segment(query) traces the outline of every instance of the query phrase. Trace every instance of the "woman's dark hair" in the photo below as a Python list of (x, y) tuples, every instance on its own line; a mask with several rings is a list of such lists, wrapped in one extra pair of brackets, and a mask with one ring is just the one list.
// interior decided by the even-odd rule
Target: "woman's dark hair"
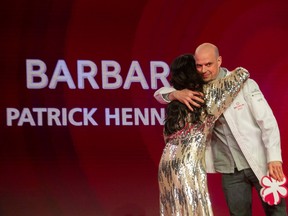
[[(196, 69), (195, 61), (193, 55), (189, 54), (185, 54), (175, 58), (170, 66), (171, 79), (170, 82), (173, 87), (177, 90), (188, 89), (196, 91), (202, 92), (204, 82), (202, 78), (198, 73)], [(167, 105), (166, 111), (166, 115), (164, 127), (164, 131), (166, 135), (170, 135), (181, 129), (185, 126), (186, 122), (187, 116), (190, 112), (191, 119), (190, 122), (194, 123), (199, 120), (201, 109), (197, 107), (193, 107), (194, 111), (192, 112), (188, 109), (186, 105), (176, 100), (174, 100)]]

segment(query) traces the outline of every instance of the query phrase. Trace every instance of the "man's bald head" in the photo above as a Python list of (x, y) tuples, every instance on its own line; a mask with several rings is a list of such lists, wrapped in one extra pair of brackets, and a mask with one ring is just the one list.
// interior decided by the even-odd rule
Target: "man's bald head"
[(198, 54), (201, 53), (206, 52), (204, 53), (210, 52), (214, 52), (216, 58), (219, 57), (219, 51), (217, 47), (218, 46), (213, 45), (215, 44), (209, 43), (204, 43), (200, 45), (196, 48), (195, 52), (195, 56), (198, 52)]

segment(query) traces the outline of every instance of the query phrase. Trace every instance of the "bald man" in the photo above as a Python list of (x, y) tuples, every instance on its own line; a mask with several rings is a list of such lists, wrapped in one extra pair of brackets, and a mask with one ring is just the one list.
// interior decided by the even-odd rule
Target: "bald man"
[[(277, 122), (270, 107), (264, 97), (257, 84), (254, 80), (249, 79), (231, 105), (217, 121), (214, 128), (211, 143), (207, 145), (206, 155), (207, 173), (217, 172), (222, 174), (222, 186), (229, 209), (230, 215), (241, 216), (247, 216), (252, 215), (252, 188), (254, 187), (260, 195), (261, 186), (259, 182), (263, 176), (268, 174), (277, 181), (282, 181), (284, 178), (282, 167), (282, 161), (280, 141), (280, 136)], [(221, 67), (222, 59), (216, 46), (210, 43), (204, 43), (197, 47), (195, 51), (196, 70), (200, 73), (204, 81), (209, 82), (223, 77), (230, 73), (226, 68)], [(186, 105), (189, 109), (193, 110), (193, 106), (198, 106), (204, 102), (201, 98), (201, 93), (192, 91), (187, 89), (179, 91), (169, 87), (163, 87), (155, 92), (154, 97), (161, 103), (166, 104), (173, 100), (178, 100)], [(261, 200), (266, 215), (280, 216), (287, 215), (285, 199), (281, 199), (281, 203), (271, 206)]]

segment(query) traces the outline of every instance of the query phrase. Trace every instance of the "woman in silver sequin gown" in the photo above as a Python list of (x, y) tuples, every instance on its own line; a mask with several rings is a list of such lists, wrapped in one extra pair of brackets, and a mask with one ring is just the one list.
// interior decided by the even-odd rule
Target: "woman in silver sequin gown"
[(209, 216), (213, 214), (207, 186), (207, 177), (205, 169), (205, 150), (207, 142), (209, 142), (214, 124), (217, 119), (231, 103), (236, 96), (245, 81), (249, 78), (249, 74), (244, 68), (238, 68), (229, 75), (222, 79), (213, 81), (208, 84), (203, 84), (202, 78), (196, 71), (194, 57), (188, 54), (177, 57), (171, 65), (171, 72), (172, 74), (171, 83), (176, 90), (187, 88), (205, 93), (204, 94), (205, 105), (200, 108), (194, 108), (194, 112), (190, 112), (185, 105), (177, 101), (173, 101), (167, 105), (165, 124), (164, 127), (164, 139), (166, 144), (160, 161), (158, 177), (160, 193), (160, 216), (186, 216), (188, 215)]

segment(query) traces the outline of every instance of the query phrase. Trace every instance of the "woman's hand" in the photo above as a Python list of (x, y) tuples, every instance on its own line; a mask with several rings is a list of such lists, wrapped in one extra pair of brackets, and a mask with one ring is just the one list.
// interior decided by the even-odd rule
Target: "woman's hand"
[(193, 111), (193, 107), (191, 106), (200, 107), (204, 102), (203, 97), (203, 93), (186, 89), (182, 89), (184, 90), (178, 90), (174, 91), (169, 94), (169, 100), (177, 100), (184, 104), (192, 111)]

